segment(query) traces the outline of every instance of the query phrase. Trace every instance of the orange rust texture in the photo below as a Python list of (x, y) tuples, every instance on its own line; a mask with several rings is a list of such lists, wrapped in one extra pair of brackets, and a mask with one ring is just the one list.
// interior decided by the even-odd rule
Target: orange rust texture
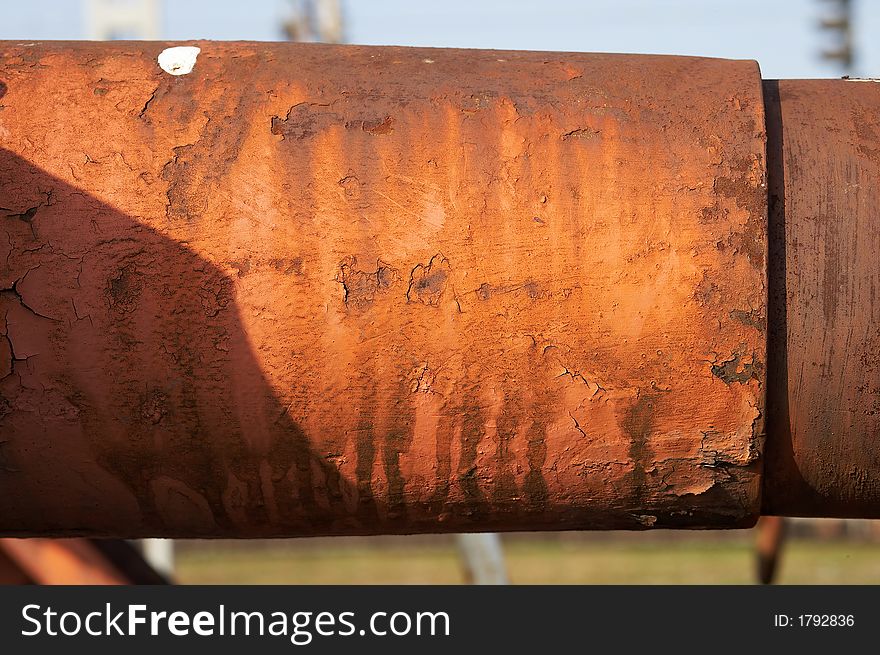
[[(2, 538), (0, 542), (0, 557), (10, 564), (0, 579), (4, 584), (27, 583), (58, 585), (117, 585), (130, 583), (125, 575), (119, 571), (87, 539), (20, 539)], [(23, 579), (15, 579), (20, 575)]]
[(2, 349), (0, 532), (22, 534), (254, 536), (577, 528), (730, 527), (751, 524), (758, 513), (765, 349), (765, 139), (760, 77), (755, 63), (690, 58), (208, 42), (191, 74), (173, 78), (155, 64), (166, 43), (2, 45), (0, 130)]
[(871, 82), (812, 80), (808, 81), (765, 81), (767, 100), (768, 155), (771, 159), (770, 224), (772, 239), (768, 391), (768, 441), (763, 509), (768, 514), (880, 518), (880, 363), (877, 356), (880, 351), (880, 223), (877, 216), (880, 199), (880, 85)]

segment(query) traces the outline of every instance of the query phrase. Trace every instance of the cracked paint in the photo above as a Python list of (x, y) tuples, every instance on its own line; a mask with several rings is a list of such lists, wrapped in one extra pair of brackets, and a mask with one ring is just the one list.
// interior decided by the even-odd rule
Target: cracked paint
[[(0, 151), (0, 384), (5, 460), (23, 475), (0, 475), (0, 533), (270, 537), (275, 536), (513, 529), (724, 527), (748, 526), (758, 511), (758, 457), (762, 446), (765, 274), (763, 113), (758, 69), (752, 62), (597, 54), (500, 53), (262, 43), (205, 44), (198, 61), (165, 54), (159, 71), (154, 44), (0, 45), (5, 149)], [(90, 511), (72, 512), (60, 499), (72, 499)]]

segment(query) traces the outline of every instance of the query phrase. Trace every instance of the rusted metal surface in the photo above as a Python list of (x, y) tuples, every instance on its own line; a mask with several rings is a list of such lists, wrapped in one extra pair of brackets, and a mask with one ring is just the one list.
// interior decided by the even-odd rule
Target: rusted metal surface
[(2, 538), (0, 542), (0, 584), (97, 585), (141, 584), (167, 584), (167, 580), (155, 572), (128, 543), (120, 540), (98, 540), (78, 538), (66, 539), (46, 539), (42, 538), (22, 539)]
[(0, 287), (2, 291), (0, 533), (253, 536), (578, 528), (733, 527), (754, 523), (759, 510), (765, 348), (766, 242), (765, 134), (760, 77), (755, 63), (691, 58), (203, 42), (192, 73), (172, 77), (156, 64), (165, 43), (1, 45), (0, 178)]
[(877, 219), (880, 196), (880, 83), (840, 80), (766, 81), (771, 243), (767, 446), (763, 505), (764, 513), (781, 515), (880, 518), (880, 360), (880, 223)]
[(39, 584), (83, 584), (114, 585), (127, 583), (125, 577), (100, 556), (87, 539), (58, 540), (37, 538), (25, 540), (21, 539), (0, 539), (0, 553), (14, 564), (25, 580), (20, 581), (10, 580), (10, 582), (27, 582)]

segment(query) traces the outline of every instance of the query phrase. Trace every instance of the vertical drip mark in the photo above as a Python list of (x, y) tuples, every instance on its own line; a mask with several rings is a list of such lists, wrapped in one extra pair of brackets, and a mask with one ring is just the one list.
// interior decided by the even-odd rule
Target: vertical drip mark
[(462, 426), (460, 440), (461, 453), (457, 477), (458, 482), (464, 496), (465, 508), (464, 512), (467, 520), (476, 523), (483, 521), (486, 517), (485, 497), (479, 486), (477, 471), (477, 464), (478, 446), (484, 435), (484, 422), (477, 399), (470, 394), (465, 397), (461, 411)]
[(636, 512), (644, 511), (646, 500), (646, 470), (652, 459), (652, 451), (649, 444), (653, 423), (656, 395), (640, 394), (636, 402), (627, 410), (622, 422), (622, 428), (631, 439), (628, 454), (632, 462), (633, 470), (629, 477), (630, 497)]

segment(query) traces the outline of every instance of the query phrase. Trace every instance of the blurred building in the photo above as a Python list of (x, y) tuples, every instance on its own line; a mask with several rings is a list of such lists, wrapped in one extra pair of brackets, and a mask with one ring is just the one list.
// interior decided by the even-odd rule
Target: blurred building
[(93, 40), (155, 40), (160, 38), (160, 0), (86, 0), (86, 22), (87, 38)]

